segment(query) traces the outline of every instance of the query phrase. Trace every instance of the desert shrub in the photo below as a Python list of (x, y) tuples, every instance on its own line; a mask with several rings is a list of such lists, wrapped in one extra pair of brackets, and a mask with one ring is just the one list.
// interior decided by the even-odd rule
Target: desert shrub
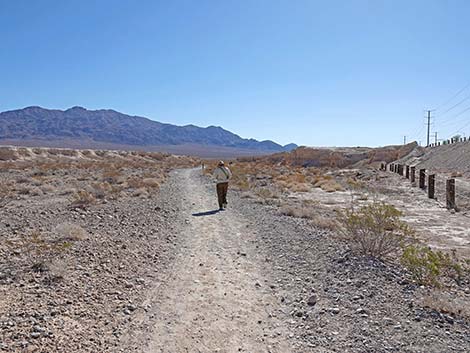
[(248, 191), (251, 187), (250, 183), (247, 178), (248, 177), (241, 177), (234, 181), (234, 187), (239, 190), (244, 191)]
[(446, 253), (439, 250), (433, 250), (428, 247), (420, 245), (410, 245), (405, 248), (402, 255), (401, 260), (402, 265), (406, 267), (410, 272), (414, 280), (421, 285), (441, 286), (443, 278), (449, 278), (459, 282), (463, 273), (463, 268), (456, 256), (455, 251), (451, 254)]
[(82, 227), (76, 224), (66, 222), (59, 225), (55, 227), (55, 233), (59, 236), (58, 241), (80, 241), (86, 239), (87, 233)]
[(320, 228), (332, 230), (336, 228), (337, 224), (334, 218), (326, 217), (325, 215), (321, 215), (319, 211), (315, 209), (312, 205), (303, 204), (299, 206), (297, 205), (285, 205), (280, 208), (280, 213), (287, 216), (307, 219), (311, 220), (314, 225)]
[(105, 182), (102, 182), (98, 183), (94, 183), (91, 185), (91, 189), (89, 191), (92, 195), (95, 198), (101, 200), (106, 199), (107, 195), (111, 193), (112, 187), (109, 183)]
[(311, 190), (308, 184), (304, 183), (290, 183), (289, 185), (288, 183), (288, 188), (294, 192), (308, 192)]
[(97, 201), (96, 200), (94, 196), (91, 192), (84, 190), (79, 190), (74, 193), (72, 201), (70, 206), (76, 208), (86, 208), (92, 204), (93, 204)]
[(142, 185), (147, 188), (150, 189), (158, 189), (160, 186), (159, 180), (155, 178), (150, 178), (150, 177), (148, 178), (144, 178), (142, 181)]
[(276, 198), (276, 199), (279, 198), (279, 194), (274, 190), (273, 190), (269, 188), (264, 187), (256, 189), (255, 193), (260, 197), (263, 199)]
[(158, 189), (160, 186), (160, 180), (154, 177), (146, 177), (148, 178), (137, 177), (133, 176), (135, 177), (132, 177), (127, 180), (127, 184), (128, 188), (134, 189), (136, 190), (141, 189), (145, 190), (146, 188), (147, 190)]
[(121, 174), (119, 170), (113, 166), (110, 166), (104, 170), (102, 175), (103, 177), (103, 181), (104, 181), (111, 184), (115, 184), (120, 182), (121, 180)]
[(327, 180), (326, 182), (322, 183), (321, 188), (323, 190), (327, 192), (343, 191), (343, 187), (337, 182), (334, 180)]
[(357, 209), (351, 209), (340, 213), (338, 218), (340, 233), (349, 244), (353, 250), (365, 255), (381, 258), (398, 253), (402, 247), (408, 243), (413, 237), (413, 232), (409, 226), (404, 222), (400, 220), (402, 213), (392, 206), (384, 203), (376, 202)]

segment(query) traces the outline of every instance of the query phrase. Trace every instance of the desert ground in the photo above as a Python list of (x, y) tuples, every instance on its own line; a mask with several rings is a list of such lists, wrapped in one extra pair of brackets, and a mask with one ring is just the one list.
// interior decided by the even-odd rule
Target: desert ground
[[(208, 352), (468, 352), (470, 348), (470, 283), (467, 265), (470, 237), (468, 211), (451, 212), (399, 175), (378, 170), (377, 165), (342, 167), (308, 167), (263, 160), (234, 160), (230, 166), (234, 174), (229, 193), (229, 205), (226, 211), (217, 212), (214, 182), (210, 175), (214, 162), (205, 160), (207, 167), (203, 173), (198, 159), (154, 153), (28, 149), (2, 149), (1, 159), (0, 258), (0, 350), (7, 352)], [(348, 210), (384, 202), (402, 212), (400, 219), (413, 229), (413, 241), (452, 256), (452, 267), (441, 268), (435, 282), (425, 283), (400, 261), (401, 250), (385, 258), (363, 256), (343, 233), (341, 220)]]

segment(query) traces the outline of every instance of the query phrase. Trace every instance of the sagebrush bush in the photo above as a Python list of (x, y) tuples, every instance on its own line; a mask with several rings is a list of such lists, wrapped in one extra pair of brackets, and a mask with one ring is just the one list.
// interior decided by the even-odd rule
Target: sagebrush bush
[(405, 248), (401, 257), (401, 264), (408, 269), (416, 282), (422, 285), (441, 286), (443, 278), (449, 278), (459, 282), (463, 272), (463, 268), (456, 256), (455, 252), (449, 254), (439, 250), (433, 250), (428, 247), (420, 245), (410, 245)]
[(361, 254), (381, 258), (398, 253), (402, 247), (412, 240), (414, 234), (411, 228), (404, 222), (400, 218), (402, 213), (392, 206), (384, 203), (375, 202), (357, 209), (352, 209), (340, 213), (338, 218), (340, 233), (349, 244), (353, 250)]

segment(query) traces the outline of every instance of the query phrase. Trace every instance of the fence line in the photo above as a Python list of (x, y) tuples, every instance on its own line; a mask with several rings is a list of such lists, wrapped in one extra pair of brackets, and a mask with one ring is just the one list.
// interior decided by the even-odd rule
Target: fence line
[(451, 210), (455, 210), (470, 209), (470, 181), (444, 175), (421, 168), (417, 169), (416, 166), (393, 163), (388, 164), (382, 163), (380, 169), (398, 174), (409, 180), (412, 186), (418, 187), (427, 193), (428, 197), (435, 200), (444, 206)]
[(425, 147), (432, 147), (430, 148), (436, 147), (453, 144), (455, 143), (464, 142), (470, 142), (470, 137), (454, 137), (452, 138), (441, 141), (443, 142), (432, 143), (428, 144), (430, 145)]

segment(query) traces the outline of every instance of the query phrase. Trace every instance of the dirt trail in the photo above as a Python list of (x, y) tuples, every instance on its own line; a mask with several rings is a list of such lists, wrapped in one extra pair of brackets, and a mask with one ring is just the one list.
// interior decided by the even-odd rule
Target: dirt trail
[(136, 335), (132, 334), (133, 339), (141, 343), (140, 351), (149, 352), (285, 352), (293, 351), (287, 346), (286, 334), (283, 323), (283, 314), (279, 307), (279, 299), (274, 296), (267, 282), (266, 274), (261, 273), (261, 264), (264, 260), (258, 253), (253, 241), (254, 233), (247, 223), (232, 209), (222, 212), (214, 211), (217, 205), (214, 191), (203, 184), (199, 170), (182, 170), (174, 175), (186, 196), (181, 205), (182, 223), (180, 238), (180, 249), (175, 259), (175, 265), (164, 284), (154, 288), (145, 304), (147, 311), (140, 314), (142, 323), (147, 320), (145, 332)]

